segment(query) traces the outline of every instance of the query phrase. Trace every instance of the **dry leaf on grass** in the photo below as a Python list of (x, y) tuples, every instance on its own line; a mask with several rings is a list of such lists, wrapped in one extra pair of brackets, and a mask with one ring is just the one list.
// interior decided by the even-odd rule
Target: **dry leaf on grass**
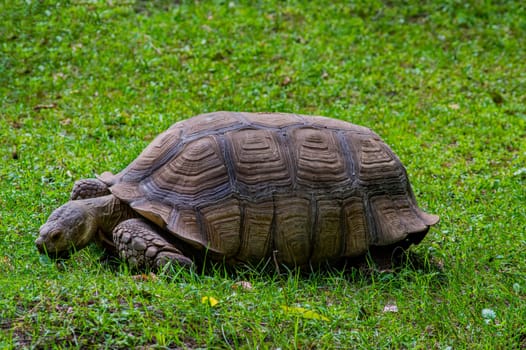
[(151, 272), (148, 274), (141, 274), (132, 276), (132, 279), (136, 281), (153, 281), (157, 280), (157, 276), (153, 273)]
[(56, 103), (52, 103), (50, 104), (40, 104), (33, 107), (33, 110), (38, 111), (44, 109), (52, 109), (58, 106), (57, 105)]
[(388, 302), (390, 303), (386, 304), (383, 310), (384, 314), (386, 312), (394, 312), (394, 313), (398, 312), (398, 308), (396, 304), (393, 302)]
[(233, 284), (232, 289), (237, 290), (239, 289), (244, 290), (252, 290), (253, 288), (253, 287), (250, 282), (246, 281), (239, 281)]

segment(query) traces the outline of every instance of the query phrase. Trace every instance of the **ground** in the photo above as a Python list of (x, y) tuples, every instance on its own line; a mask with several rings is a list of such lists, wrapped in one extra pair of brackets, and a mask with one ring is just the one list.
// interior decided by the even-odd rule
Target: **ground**
[[(132, 348), (338, 348), (497, 349), (526, 348), (526, 205), (526, 8), (518, 1), (422, 1), (300, 1), (274, 2), (209, 1), (74, 0), (1, 2), (0, 45), (0, 158), (0, 348)], [(292, 270), (275, 274), (249, 269), (232, 272), (219, 267), (205, 271), (188, 271), (176, 268), (153, 275), (136, 275), (118, 262), (101, 261), (102, 252), (94, 246), (76, 253), (70, 260), (55, 262), (38, 255), (33, 243), (40, 227), (52, 210), (67, 200), (73, 182), (100, 172), (122, 170), (156, 135), (178, 120), (214, 110), (277, 111), (330, 116), (372, 128), (394, 149), (406, 166), (420, 205), (428, 212), (440, 215), (441, 221), (411, 253), (411, 257), (395, 270), (362, 265), (356, 269), (321, 271), (305, 275)]]

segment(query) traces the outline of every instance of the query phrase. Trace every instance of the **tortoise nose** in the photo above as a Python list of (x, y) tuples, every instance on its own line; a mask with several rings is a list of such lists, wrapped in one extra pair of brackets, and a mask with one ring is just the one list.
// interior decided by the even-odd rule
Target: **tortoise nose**
[(38, 237), (35, 241), (35, 244), (39, 252), (42, 253), (44, 252), (44, 243), (42, 237)]

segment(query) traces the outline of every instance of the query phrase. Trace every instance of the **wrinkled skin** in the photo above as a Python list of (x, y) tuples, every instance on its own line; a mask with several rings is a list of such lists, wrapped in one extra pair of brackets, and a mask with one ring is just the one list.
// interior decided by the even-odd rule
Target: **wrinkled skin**
[(39, 236), (35, 242), (39, 252), (58, 257), (67, 256), (70, 252), (79, 250), (87, 246), (89, 243), (94, 242), (110, 250), (114, 247), (112, 239), (112, 231), (117, 224), (135, 215), (128, 206), (121, 203), (117, 198), (112, 195), (70, 201), (57, 209), (52, 213), (45, 224), (41, 226)]
[(92, 242), (97, 243), (105, 249), (107, 253), (113, 254), (117, 253), (134, 267), (141, 267), (160, 268), (170, 262), (185, 266), (192, 266), (193, 262), (182, 254), (180, 250), (168, 241), (159, 233), (158, 228), (143, 219), (139, 219), (137, 214), (126, 204), (110, 194), (98, 197), (72, 200), (54, 211), (50, 216), (48, 220), (40, 229), (40, 234), (35, 243), (40, 253), (45, 254), (53, 258), (68, 258), (71, 252), (80, 250)]
[(39, 236), (35, 242), (39, 252), (57, 257), (67, 257), (72, 250), (79, 250), (83, 248), (93, 240), (97, 230), (97, 226), (94, 218), (86, 206), (74, 201), (71, 201), (56, 209), (50, 216), (47, 222), (39, 228)]

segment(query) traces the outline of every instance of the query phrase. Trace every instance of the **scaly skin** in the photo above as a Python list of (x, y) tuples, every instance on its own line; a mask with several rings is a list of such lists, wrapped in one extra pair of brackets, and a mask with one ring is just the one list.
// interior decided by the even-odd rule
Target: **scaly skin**
[(109, 190), (107, 185), (98, 179), (91, 178), (89, 179), (83, 179), (76, 181), (74, 185), (70, 196), (70, 200), (76, 200), (90, 198), (99, 197), (111, 194)]
[(117, 253), (134, 268), (160, 269), (169, 262), (184, 266), (192, 266), (193, 262), (182, 254), (176, 247), (165, 239), (159, 232), (159, 228), (143, 219), (137, 218), (137, 214), (127, 205), (111, 194), (104, 196), (74, 200), (70, 201), (53, 212), (46, 223), (40, 229), (40, 235), (35, 242), (40, 252), (59, 257), (68, 256), (70, 251), (82, 249), (91, 242), (95, 242), (105, 248), (108, 252)]
[(186, 257), (172, 244), (159, 234), (157, 228), (143, 219), (136, 218), (127, 220), (120, 223), (113, 231), (113, 239), (120, 257), (126, 261), (133, 268), (142, 268), (159, 269), (171, 262), (179, 265), (192, 267), (193, 263), (190, 259)]
[(52, 213), (45, 224), (40, 227), (40, 234), (35, 243), (40, 252), (47, 253), (51, 255), (61, 256), (66, 254), (72, 250), (80, 250), (92, 242), (95, 242), (111, 251), (115, 249), (112, 238), (112, 232), (116, 225), (123, 221), (138, 216), (135, 212), (113, 195), (106, 195), (106, 196), (75, 200), (70, 201), (57, 209)]

